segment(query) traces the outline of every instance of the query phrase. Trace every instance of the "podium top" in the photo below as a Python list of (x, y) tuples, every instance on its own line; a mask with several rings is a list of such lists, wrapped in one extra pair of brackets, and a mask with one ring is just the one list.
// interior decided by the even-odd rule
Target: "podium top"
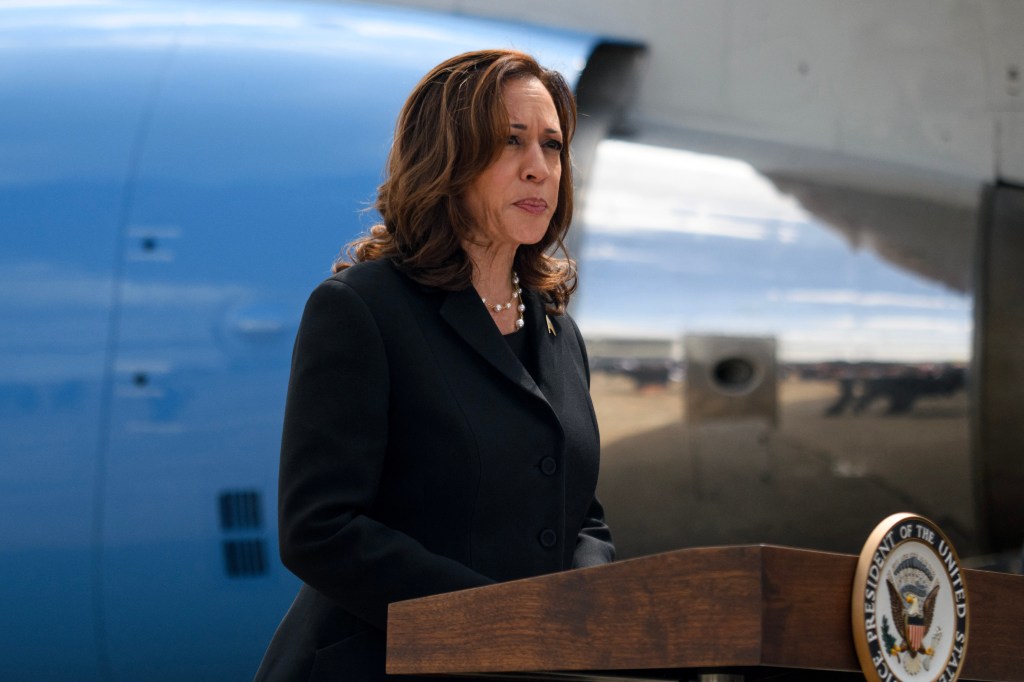
[[(852, 638), (850, 598), (857, 558), (849, 555), (762, 545), (689, 549), (392, 604), (388, 613), (388, 674), (446, 674), (515, 673), (528, 676), (552, 673), (631, 677), (677, 675), (682, 670), (763, 667), (860, 672)], [(968, 569), (964, 574), (971, 606), (970, 645), (961, 680), (1024, 680), (1024, 577)]]

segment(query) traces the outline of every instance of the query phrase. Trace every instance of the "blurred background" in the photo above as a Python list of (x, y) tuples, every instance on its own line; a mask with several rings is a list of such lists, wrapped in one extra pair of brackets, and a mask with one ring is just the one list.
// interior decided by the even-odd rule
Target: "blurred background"
[(580, 288), (571, 310), (588, 343), (602, 443), (601, 495), (622, 557), (706, 545), (766, 542), (856, 554), (874, 525), (893, 512), (927, 515), (945, 530), (967, 565), (1020, 573), (1024, 527), (1024, 430), (1021, 426), (1024, 228), (1024, 5), (1014, 0), (636, 0), (409, 1), (25, 2), (0, 3), (0, 635), (0, 678), (100, 680), (249, 679), (298, 585), (277, 560), (275, 509), (278, 446), (291, 347), (303, 304), (344, 243), (375, 221), (369, 212), (398, 110), (417, 79), (442, 58), (494, 45), (524, 49), (565, 74), (577, 91), (582, 120), (574, 151), (579, 202), (570, 247), (580, 266)]

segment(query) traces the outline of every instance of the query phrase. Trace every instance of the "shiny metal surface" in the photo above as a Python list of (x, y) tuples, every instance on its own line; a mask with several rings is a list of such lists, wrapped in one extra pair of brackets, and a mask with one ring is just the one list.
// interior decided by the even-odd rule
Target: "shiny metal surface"
[[(908, 252), (897, 245), (928, 227), (919, 211), (886, 211), (884, 224), (866, 218), (856, 223), (861, 238), (853, 239), (848, 224), (832, 224), (812, 213), (767, 178), (739, 160), (610, 141), (599, 149), (585, 217), (580, 300), (574, 312), (588, 343), (595, 372), (592, 389), (602, 431), (602, 496), (624, 557), (700, 545), (765, 542), (855, 553), (880, 518), (909, 508), (939, 521), (966, 555), (978, 551), (969, 441), (968, 384), (972, 357), (972, 297), (937, 277), (929, 255), (946, 251)], [(732, 395), (709, 378), (717, 361), (746, 357), (749, 362), (719, 368), (728, 378), (778, 363), (759, 408), (743, 410), (742, 391)], [(871, 197), (856, 193), (856, 216), (872, 216)], [(843, 193), (835, 191), (828, 207), (842, 207)], [(956, 266), (970, 273), (969, 249)], [(872, 238), (878, 229), (887, 236), (882, 250)], [(876, 203), (895, 208), (900, 204), (881, 196)], [(754, 362), (756, 344), (766, 345)]]

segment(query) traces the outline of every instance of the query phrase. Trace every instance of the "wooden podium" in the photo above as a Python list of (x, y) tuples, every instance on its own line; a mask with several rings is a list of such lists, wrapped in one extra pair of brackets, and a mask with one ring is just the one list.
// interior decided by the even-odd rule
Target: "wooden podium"
[[(577, 678), (736, 679), (862, 679), (852, 637), (850, 605), (856, 556), (770, 546), (737, 546), (679, 550), (605, 565), (391, 604), (389, 611), (387, 672), (394, 674), (496, 675), (535, 678)], [(961, 680), (1024, 680), (1024, 576), (965, 570), (969, 604), (969, 639)]]

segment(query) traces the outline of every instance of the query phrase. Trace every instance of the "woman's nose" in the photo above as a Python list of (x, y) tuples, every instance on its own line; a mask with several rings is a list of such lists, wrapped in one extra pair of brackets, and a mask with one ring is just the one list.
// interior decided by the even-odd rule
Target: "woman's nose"
[(547, 165), (543, 150), (539, 144), (537, 145), (531, 145), (524, 159), (522, 170), (522, 175), (525, 180), (533, 182), (539, 182), (545, 180), (550, 174), (550, 170)]

